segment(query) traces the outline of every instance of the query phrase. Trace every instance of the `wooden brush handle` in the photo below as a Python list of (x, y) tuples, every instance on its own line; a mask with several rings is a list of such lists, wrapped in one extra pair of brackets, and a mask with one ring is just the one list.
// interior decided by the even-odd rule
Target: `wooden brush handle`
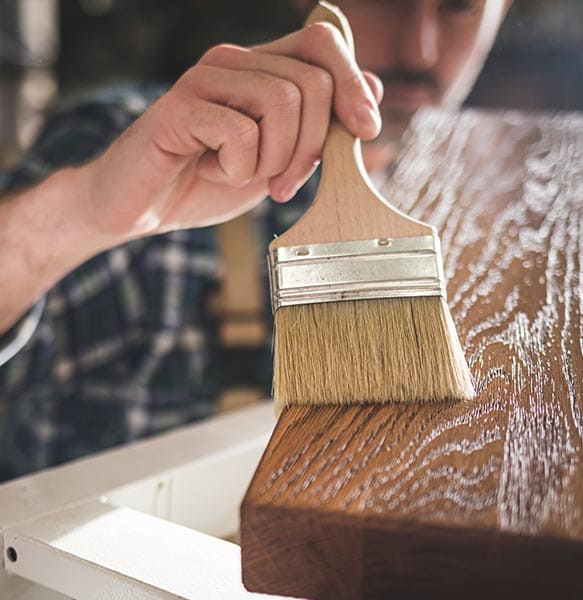
[[(408, 237), (433, 234), (433, 227), (408, 217), (390, 205), (374, 190), (363, 164), (359, 139), (355, 138), (336, 118), (332, 117), (323, 151), (321, 181), (313, 202), (305, 214), (296, 224), (270, 244), (270, 249), (307, 244), (392, 237)], [(326, 2), (319, 2), (307, 18), (306, 25), (324, 21), (332, 24), (340, 30), (346, 40), (349, 50), (354, 53), (353, 37), (347, 19), (338, 8)]]

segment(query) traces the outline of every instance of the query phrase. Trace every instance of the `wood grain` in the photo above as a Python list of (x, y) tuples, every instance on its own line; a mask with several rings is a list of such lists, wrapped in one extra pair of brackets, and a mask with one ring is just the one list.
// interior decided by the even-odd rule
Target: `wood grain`
[(558, 116), (470, 112), (452, 115), (430, 110), (417, 116), (398, 168), (384, 194), (402, 210), (437, 227), (443, 246), (450, 307), (480, 395), (471, 403), (295, 408), (284, 411), (243, 502), (241, 529), (244, 583), (250, 590), (317, 599), (428, 598), (583, 598), (583, 370), (582, 343), (583, 117), (572, 113)]

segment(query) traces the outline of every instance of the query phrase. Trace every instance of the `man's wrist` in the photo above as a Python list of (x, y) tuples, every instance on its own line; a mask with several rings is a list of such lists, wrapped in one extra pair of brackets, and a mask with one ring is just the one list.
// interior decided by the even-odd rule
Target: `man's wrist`
[(36, 189), (37, 210), (44, 211), (43, 204), (48, 201), (45, 210), (57, 210), (59, 214), (49, 220), (50, 228), (43, 228), (39, 235), (47, 234), (52, 229), (61, 233), (62, 237), (57, 248), (57, 264), (62, 263), (67, 272), (98, 253), (130, 240), (119, 233), (105, 233), (97, 225), (89, 207), (92, 202), (92, 192), (95, 161), (82, 166), (60, 170), (45, 181), (46, 189)]
[(0, 300), (0, 332), (8, 330), (44, 293), (69, 272), (97, 253), (127, 241), (119, 236), (107, 235), (93, 227), (86, 208), (89, 198), (91, 182), (91, 163), (82, 167), (66, 169), (57, 172), (35, 186), (0, 201), (0, 240), (5, 252), (0, 258), (0, 289), (4, 290)]

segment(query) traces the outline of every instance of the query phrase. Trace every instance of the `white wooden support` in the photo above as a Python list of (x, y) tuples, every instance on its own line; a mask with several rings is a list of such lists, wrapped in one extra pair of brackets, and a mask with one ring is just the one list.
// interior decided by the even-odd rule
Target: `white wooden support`
[(259, 596), (245, 591), (241, 583), (240, 568), (240, 550), (237, 545), (131, 509), (116, 507), (106, 502), (93, 501), (76, 507), (53, 513), (50, 518), (42, 517), (6, 531), (7, 570), (71, 597), (88, 600), (105, 600), (139, 598), (146, 600), (161, 598), (169, 599), (188, 598), (194, 600), (245, 600)]
[(0, 486), (0, 528), (4, 570), (0, 570), (0, 599), (5, 600), (119, 600), (161, 598), (186, 598), (195, 600), (246, 599), (265, 597), (245, 592), (241, 582), (239, 546), (219, 538), (234, 535), (238, 527), (238, 506), (274, 425), (273, 407), (263, 404), (232, 413), (5, 484)]

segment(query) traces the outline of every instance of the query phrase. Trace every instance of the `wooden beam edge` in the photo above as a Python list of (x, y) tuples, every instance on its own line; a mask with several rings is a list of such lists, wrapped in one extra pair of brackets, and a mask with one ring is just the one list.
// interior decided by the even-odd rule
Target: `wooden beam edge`
[(361, 516), (308, 508), (277, 506), (255, 502), (251, 490), (241, 505), (241, 535), (243, 583), (249, 591), (321, 600), (394, 599), (441, 598), (466, 600), (470, 597), (522, 598), (546, 600), (550, 597), (583, 598), (583, 579), (580, 575), (583, 562), (583, 541), (526, 535), (484, 529), (452, 528), (420, 523), (392, 520), (385, 517)]

